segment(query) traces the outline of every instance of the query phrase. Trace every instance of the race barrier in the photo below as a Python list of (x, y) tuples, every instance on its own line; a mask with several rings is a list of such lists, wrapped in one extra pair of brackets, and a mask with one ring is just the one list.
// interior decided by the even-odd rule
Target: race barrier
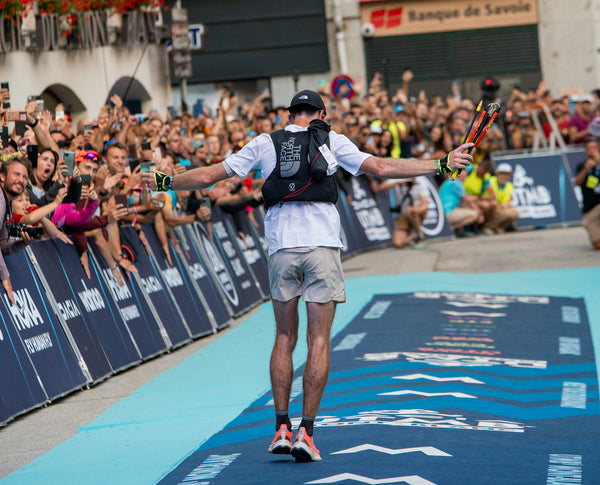
[(516, 223), (518, 228), (539, 228), (577, 224), (581, 224), (581, 210), (573, 183), (574, 171), (574, 166), (584, 160), (586, 156), (581, 152), (573, 151), (564, 153), (558, 152), (513, 155), (512, 154), (493, 157), (495, 164), (507, 163), (513, 167), (512, 181), (514, 185), (512, 195), (512, 205), (519, 210), (520, 216)]
[[(215, 206), (210, 223), (197, 222), (173, 228), (179, 243), (168, 242), (168, 255), (151, 225), (143, 225), (144, 243), (132, 227), (121, 226), (121, 241), (133, 255), (138, 274), (120, 270), (124, 283), (121, 287), (91, 238), (89, 242), (90, 278), (84, 273), (75, 246), (49, 240), (34, 243), (21, 253), (5, 257), (10, 272), (16, 303), (12, 305), (3, 292), (0, 300), (0, 425), (28, 411), (74, 391), (101, 381), (116, 373), (226, 327), (230, 322), (269, 298), (267, 243), (264, 234), (264, 209), (260, 207), (234, 216)], [(581, 214), (572, 182), (574, 168), (586, 156), (580, 149), (564, 153), (504, 155), (495, 159), (513, 166), (514, 204), (521, 211), (520, 228), (580, 223)], [(350, 179), (348, 193), (341, 191), (337, 205), (340, 215), (344, 259), (363, 251), (390, 246), (396, 212), (389, 210), (397, 204), (393, 190), (373, 193), (366, 178), (360, 177)], [(429, 190), (429, 210), (423, 228), (428, 240), (453, 237), (445, 218), (433, 178), (427, 177), (425, 182)]]

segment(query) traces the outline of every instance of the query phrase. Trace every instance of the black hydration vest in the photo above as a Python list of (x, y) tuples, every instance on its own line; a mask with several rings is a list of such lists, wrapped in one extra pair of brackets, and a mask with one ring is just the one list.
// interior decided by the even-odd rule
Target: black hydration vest
[[(283, 129), (275, 131), (270, 134), (275, 148), (277, 159), (275, 168), (263, 185), (262, 190), (265, 206), (268, 208), (279, 203), (296, 201), (313, 202), (324, 202), (337, 203), (338, 192), (334, 176), (328, 174), (319, 180), (311, 175), (311, 161), (309, 155), (309, 147), (311, 136), (309, 131), (290, 132)], [(327, 136), (326, 144), (329, 148), (329, 137)]]

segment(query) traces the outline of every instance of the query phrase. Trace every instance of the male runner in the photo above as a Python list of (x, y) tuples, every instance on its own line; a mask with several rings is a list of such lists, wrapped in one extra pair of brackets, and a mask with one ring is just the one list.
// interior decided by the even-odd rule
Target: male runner
[[(333, 132), (325, 122), (326, 109), (320, 94), (305, 89), (294, 95), (288, 108), (290, 124), (284, 129), (256, 137), (240, 150), (219, 164), (197, 168), (175, 176), (158, 173), (144, 175), (145, 182), (154, 190), (195, 190), (209, 186), (220, 180), (236, 175), (243, 177), (254, 168), (260, 168), (266, 181), (263, 187), (263, 196), (268, 209), (265, 219), (265, 233), (268, 243), (270, 288), (276, 323), (276, 336), (270, 363), (270, 374), (276, 414), (276, 435), (267, 451), (278, 454), (292, 454), (297, 461), (319, 461), (322, 457), (313, 442), (313, 427), (328, 376), (330, 331), (337, 303), (343, 303), (346, 297), (339, 250), (342, 245), (340, 238), (340, 218), (335, 206), (337, 191), (333, 175), (339, 165), (354, 175), (364, 172), (380, 177), (401, 178), (436, 173), (445, 174), (468, 167), (473, 158), (464, 151), (473, 144), (463, 144), (440, 160), (413, 160), (376, 157), (362, 152), (346, 137)], [(292, 355), (298, 336), (298, 305), (300, 297), (306, 302), (308, 323), (307, 328), (308, 353), (303, 379), (303, 404), (302, 419), (293, 445), (288, 408), (293, 375)]]

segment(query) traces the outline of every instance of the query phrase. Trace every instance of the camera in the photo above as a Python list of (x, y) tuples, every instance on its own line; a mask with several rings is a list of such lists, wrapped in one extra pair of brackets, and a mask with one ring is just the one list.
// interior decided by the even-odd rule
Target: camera
[(43, 235), (43, 228), (40, 226), (30, 226), (23, 224), (19, 223), (7, 222), (6, 227), (8, 231), (9, 237), (18, 238), (22, 237), (21, 232), (27, 233), (32, 239), (41, 239)]

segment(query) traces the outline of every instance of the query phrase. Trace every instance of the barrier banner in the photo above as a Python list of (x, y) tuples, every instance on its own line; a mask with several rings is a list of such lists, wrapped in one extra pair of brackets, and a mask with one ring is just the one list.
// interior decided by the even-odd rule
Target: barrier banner
[[(181, 326), (185, 325), (187, 336), (199, 337), (213, 332), (213, 326), (210, 318), (205, 308), (196, 296), (186, 271), (182, 270), (174, 256), (175, 254), (169, 244), (169, 253), (170, 262), (161, 245), (153, 225), (147, 224), (142, 227), (152, 255), (152, 264), (158, 278), (157, 283), (161, 284), (161, 289), (170, 294), (172, 300), (171, 307), (176, 307), (177, 311), (170, 310), (166, 307), (162, 308), (161, 318), (166, 327)], [(154, 293), (151, 297), (157, 308), (164, 304), (154, 299)], [(168, 310), (168, 315), (163, 316), (164, 310)], [(169, 325), (165, 325), (168, 320)]]
[[(134, 251), (135, 265), (139, 271), (137, 275), (144, 290), (157, 314), (161, 324), (169, 338), (171, 344), (175, 347), (191, 341), (191, 332), (177, 302), (168, 285), (165, 284), (166, 279), (161, 276), (161, 271), (154, 258), (149, 255), (146, 248), (132, 226), (122, 226), (120, 229), (122, 237), (121, 241), (129, 246)], [(147, 240), (154, 235), (153, 225), (143, 226), (143, 232)]]
[(342, 243), (342, 247), (340, 250), (342, 260), (346, 259), (359, 252), (363, 249), (357, 240), (355, 226), (351, 215), (350, 214), (351, 209), (347, 199), (346, 201), (347, 195), (342, 189), (339, 189), (339, 195), (336, 205), (340, 218), (340, 236)]
[[(352, 236), (346, 230), (346, 238), (350, 239), (354, 237), (359, 251), (381, 247), (389, 246), (391, 243), (391, 231), (383, 214), (378, 205), (374, 195), (365, 178), (361, 176), (350, 178), (350, 186), (352, 190), (351, 196), (351, 203), (344, 197), (339, 197), (338, 203), (340, 202), (345, 209), (344, 213), (349, 219), (349, 225)], [(353, 243), (348, 241), (351, 250)]]
[(189, 268), (189, 274), (194, 281), (197, 288), (198, 297), (202, 297), (204, 305), (206, 306), (208, 315), (211, 316), (217, 329), (221, 329), (227, 326), (231, 319), (231, 310), (226, 295), (222, 293), (217, 281), (213, 279), (205, 261), (202, 257), (200, 251), (195, 243), (192, 235), (193, 229), (190, 225), (176, 227), (175, 231), (178, 236), (183, 253), (175, 255), (178, 260), (178, 265)]
[(14, 344), (24, 348), (50, 401), (85, 385), (88, 381), (82, 371), (81, 362), (77, 359), (66, 336), (51, 307), (50, 303), (35, 276), (34, 270), (25, 252), (4, 257), (9, 270), (16, 304), (11, 304), (4, 292), (0, 308), (6, 325), (13, 325), (20, 342)]
[(577, 166), (582, 163), (587, 159), (587, 156), (584, 149), (580, 148), (569, 148), (567, 152), (563, 152), (563, 156), (565, 160), (565, 164), (570, 171), (569, 178), (573, 186), (578, 204), (579, 208), (581, 209), (583, 205), (583, 198), (581, 190), (581, 187), (574, 185), (574, 179), (577, 174)]
[(31, 245), (37, 260), (45, 275), (57, 272), (57, 268), (62, 268), (65, 279), (75, 296), (84, 319), (95, 334), (114, 372), (127, 368), (140, 362), (141, 357), (128, 329), (112, 299), (101, 283), (101, 279), (90, 261), (90, 278), (84, 273), (76, 250), (72, 247), (62, 244), (54, 245), (59, 265), (53, 266), (45, 261), (47, 254), (36, 256), (43, 250), (35, 245)]
[(262, 301), (263, 297), (253, 274), (241, 252), (235, 243), (231, 234), (228, 230), (225, 221), (225, 215), (218, 206), (212, 206), (212, 223), (213, 237), (222, 254), (225, 261), (230, 267), (239, 285), (242, 294), (248, 303), (247, 309), (251, 308)]
[[(427, 188), (429, 202), (428, 211), (425, 219), (421, 227), (427, 238), (427, 239), (440, 238), (446, 238), (454, 235), (452, 230), (446, 220), (440, 198), (433, 177), (429, 176), (423, 176), (419, 178)], [(397, 212), (392, 212), (391, 208), (396, 206), (402, 201), (397, 198), (402, 198), (405, 192), (402, 190), (397, 190), (391, 188), (388, 190), (376, 192), (376, 197), (380, 204), (382, 211), (391, 227), (394, 228), (396, 221), (396, 217), (400, 214)]]
[(5, 423), (13, 417), (29, 410), (47, 401), (47, 396), (39, 381), (36, 371), (26, 349), (23, 345), (16, 328), (8, 315), (2, 310), (0, 314), (0, 369), (2, 369), (0, 373), (0, 425)]
[(194, 222), (192, 226), (193, 235), (197, 240), (196, 246), (199, 250), (202, 257), (206, 262), (230, 304), (234, 317), (241, 315), (261, 301), (261, 297), (256, 286), (249, 278), (249, 273), (241, 256), (237, 251), (233, 243), (229, 238), (222, 219), (216, 217), (218, 210), (213, 207), (213, 213), (212, 236), (202, 222)]
[(262, 253), (264, 259), (268, 262), (268, 243), (265, 234), (264, 222), (265, 212), (264, 206), (259, 206), (252, 211), (248, 216), (249, 220), (248, 226), (257, 244), (257, 246)]
[(517, 222), (517, 227), (542, 227), (553, 224), (576, 223), (581, 222), (581, 212), (579, 208), (571, 180), (560, 153), (539, 155), (529, 154), (493, 158), (496, 165), (501, 162), (510, 164), (513, 169), (512, 180), (514, 187), (512, 194), (512, 204), (520, 211), (520, 216)]
[(241, 253), (254, 278), (254, 282), (258, 288), (263, 300), (268, 299), (270, 294), (270, 288), (267, 265), (267, 260), (259, 248), (260, 242), (254, 238), (253, 234), (249, 226), (251, 223), (245, 213), (239, 220), (243, 237), (240, 233), (231, 214), (223, 213), (223, 219), (229, 232), (231, 238), (236, 244), (239, 253)]
[(100, 254), (92, 239), (88, 239), (88, 244), (92, 257), (94, 270), (102, 283), (104, 292), (111, 296), (106, 300), (112, 299), (113, 311), (122, 318), (140, 356), (145, 360), (166, 351), (168, 347), (165, 339), (170, 341), (148, 299), (146, 294), (142, 290), (138, 278), (128, 278), (123, 270), (119, 269), (123, 275), (124, 286), (119, 286), (117, 279), (112, 273), (107, 264)]
[[(91, 293), (85, 285), (86, 277), (81, 267), (75, 247), (67, 245), (61, 242), (56, 243), (51, 240), (46, 240), (30, 244), (29, 248), (32, 252), (35, 265), (40, 271), (39, 278), (43, 281), (50, 292), (69, 332), (73, 338), (76, 346), (88, 369), (93, 382), (99, 380), (110, 374), (113, 370), (102, 344), (90, 322), (86, 321), (87, 311), (93, 312), (97, 308), (105, 308), (105, 304), (98, 290)], [(78, 276), (72, 274), (72, 281), (67, 274), (64, 267), (69, 264), (75, 265), (73, 273), (79, 272)], [(73, 287), (78, 281), (82, 283), (84, 300), (76, 292)], [(102, 326), (111, 326), (108, 322), (104, 319)]]

